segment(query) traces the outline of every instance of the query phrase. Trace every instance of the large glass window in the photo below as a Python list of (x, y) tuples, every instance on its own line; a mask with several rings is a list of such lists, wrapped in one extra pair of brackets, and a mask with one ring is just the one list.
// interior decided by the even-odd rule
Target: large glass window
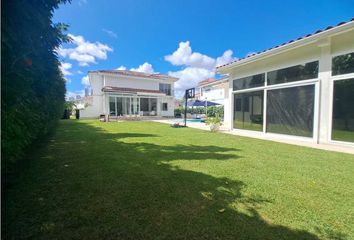
[(354, 142), (354, 78), (350, 79), (334, 81), (333, 107), (332, 126), (332, 139), (335, 140)]
[(318, 61), (308, 63), (294, 66), (269, 72), (267, 74), (267, 84), (270, 85), (285, 83), (289, 82), (298, 81), (317, 78), (318, 76)]
[(242, 78), (233, 80), (233, 89), (234, 91), (239, 90), (251, 88), (264, 86), (265, 82), (265, 74), (263, 73), (264, 74), (260, 74)]
[(116, 116), (116, 104), (115, 99), (117, 98), (113, 97), (109, 97), (109, 109), (110, 115), (112, 115)]
[(169, 96), (171, 95), (171, 84), (167, 84), (161, 83), (159, 85), (159, 91), (163, 92), (164, 93)]
[(343, 74), (354, 73), (354, 53), (348, 53), (350, 54), (341, 55), (333, 58), (332, 61), (332, 75), (338, 75)]
[(257, 91), (253, 92), (236, 94), (234, 96), (234, 127), (240, 129), (245, 129), (249, 130), (262, 131), (263, 127), (263, 91)]
[(157, 115), (157, 99), (155, 98), (140, 98), (140, 111), (142, 111), (144, 116), (153, 116)]
[(267, 123), (266, 128), (267, 132), (285, 134), (300, 136), (311, 137), (313, 136), (314, 105), (315, 85), (308, 85), (306, 86), (294, 87), (282, 89), (268, 90), (267, 95)]

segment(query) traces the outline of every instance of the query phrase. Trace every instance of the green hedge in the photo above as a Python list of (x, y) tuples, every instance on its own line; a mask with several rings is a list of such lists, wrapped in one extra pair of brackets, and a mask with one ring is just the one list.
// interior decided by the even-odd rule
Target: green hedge
[[(222, 105), (218, 106), (213, 106), (207, 107), (207, 116), (210, 117), (215, 117), (217, 113), (220, 117), (223, 117), (224, 113), (224, 106), (220, 106)], [(187, 113), (196, 114), (205, 114), (206, 112), (206, 111), (205, 107), (196, 107), (192, 108), (187, 108)], [(175, 116), (181, 116), (181, 114), (184, 114), (184, 107), (180, 107), (175, 109)]]
[(1, 53), (2, 62), (1, 85), (2, 100), (1, 104), (2, 122), (2, 164), (3, 170), (23, 156), (26, 149), (36, 139), (44, 135), (54, 128), (58, 119), (62, 116), (65, 91), (65, 82), (59, 67), (60, 63), (54, 50), (63, 42), (69, 40), (63, 33), (68, 26), (61, 24), (52, 24), (53, 11), (66, 0), (17, 0), (15, 1), (2, 1), (2, 35), (1, 42), (2, 46)]

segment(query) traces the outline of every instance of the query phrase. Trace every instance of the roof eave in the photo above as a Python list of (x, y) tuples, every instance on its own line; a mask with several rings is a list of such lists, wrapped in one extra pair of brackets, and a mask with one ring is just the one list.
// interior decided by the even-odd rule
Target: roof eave
[(272, 56), (292, 50), (312, 43), (316, 43), (319, 40), (325, 38), (332, 37), (336, 35), (341, 34), (353, 30), (354, 22), (349, 22), (342, 25), (319, 33), (299, 40), (278, 47), (255, 55), (223, 66), (217, 67), (216, 70), (217, 73), (222, 74), (228, 73), (230, 69), (237, 67), (254, 62), (268, 58)]

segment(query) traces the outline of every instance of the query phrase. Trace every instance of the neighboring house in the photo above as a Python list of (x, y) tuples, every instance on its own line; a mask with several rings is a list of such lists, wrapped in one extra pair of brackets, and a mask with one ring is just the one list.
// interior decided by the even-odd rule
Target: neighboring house
[(327, 28), (269, 49), (216, 68), (218, 74), (229, 74), (229, 99), (225, 105), (225, 124), (231, 130), (238, 131), (250, 136), (256, 135), (290, 139), (294, 138), (317, 143), (330, 143), (354, 146), (354, 19), (346, 23), (341, 23), (336, 26)]
[(89, 80), (92, 91), (92, 96), (90, 96), (90, 102), (87, 103), (85, 109), (80, 112), (80, 118), (97, 118), (101, 115), (110, 116), (124, 116), (128, 115), (149, 116), (174, 116), (174, 84), (178, 79), (170, 76), (159, 74), (153, 74), (122, 70), (100, 70), (96, 71), (89, 71)]
[(196, 99), (205, 101), (209, 101), (217, 103), (224, 105), (226, 100), (228, 97), (228, 80), (227, 78), (223, 78), (219, 80), (213, 79), (214, 78), (209, 78), (198, 83), (198, 92), (196, 95)]

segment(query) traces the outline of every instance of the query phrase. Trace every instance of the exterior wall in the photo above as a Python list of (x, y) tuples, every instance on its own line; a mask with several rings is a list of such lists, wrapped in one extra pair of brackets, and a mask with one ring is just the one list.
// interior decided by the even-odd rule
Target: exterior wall
[[(298, 47), (272, 56), (242, 65), (236, 66), (225, 71), (229, 74), (229, 97), (225, 109), (225, 125), (231, 130), (233, 130), (233, 97), (232, 80), (253, 75), (309, 62), (319, 60), (319, 68), (318, 79), (312, 80), (315, 84), (315, 101), (313, 138), (298, 137), (287, 135), (279, 135), (279, 138), (285, 137), (294, 138), (303, 138), (303, 140), (311, 141), (319, 143), (334, 143), (331, 139), (332, 124), (333, 84), (334, 78), (331, 73), (333, 56), (354, 52), (354, 29), (348, 31), (329, 38), (320, 39), (305, 46)], [(274, 134), (266, 132), (265, 125), (262, 133), (251, 132), (254, 134)], [(266, 113), (264, 109), (264, 125), (266, 120)], [(265, 90), (264, 98), (266, 101), (267, 90)], [(234, 131), (248, 132), (246, 130), (240, 130), (238, 129)], [(266, 87), (260, 87), (259, 91)], [(338, 143), (342, 145), (347, 143)]]
[(103, 96), (101, 95), (94, 95), (91, 103), (85, 109), (81, 110), (80, 111), (80, 118), (98, 118), (100, 114), (103, 114), (103, 110), (102, 105)]
[(174, 115), (175, 104), (174, 103), (174, 98), (172, 97), (164, 97), (160, 99), (160, 105), (159, 103), (160, 107), (162, 104), (163, 103), (167, 103), (168, 107), (168, 111), (163, 111), (161, 107), (161, 115), (161, 116), (168, 117), (173, 117)]
[(227, 98), (228, 94), (228, 84), (227, 82), (215, 85), (200, 86), (200, 94), (199, 99), (202, 100), (206, 100), (218, 103), (224, 105), (225, 105), (225, 99)]
[[(157, 111), (158, 116), (168, 116), (170, 117), (174, 116), (174, 99), (173, 95), (174, 89), (174, 83), (173, 81), (149, 79), (141, 79), (134, 77), (127, 76), (121, 77), (123, 76), (102, 75), (95, 72), (90, 72), (89, 75), (90, 84), (93, 91), (92, 100), (90, 104), (84, 109), (80, 111), (80, 118), (98, 118), (102, 114), (109, 114), (109, 93), (102, 92), (102, 88), (105, 86), (128, 88), (142, 89), (151, 90), (159, 90), (159, 83), (171, 84), (171, 90), (172, 96), (155, 96), (158, 98)], [(161, 105), (163, 102), (168, 103), (168, 111), (162, 111)]]

